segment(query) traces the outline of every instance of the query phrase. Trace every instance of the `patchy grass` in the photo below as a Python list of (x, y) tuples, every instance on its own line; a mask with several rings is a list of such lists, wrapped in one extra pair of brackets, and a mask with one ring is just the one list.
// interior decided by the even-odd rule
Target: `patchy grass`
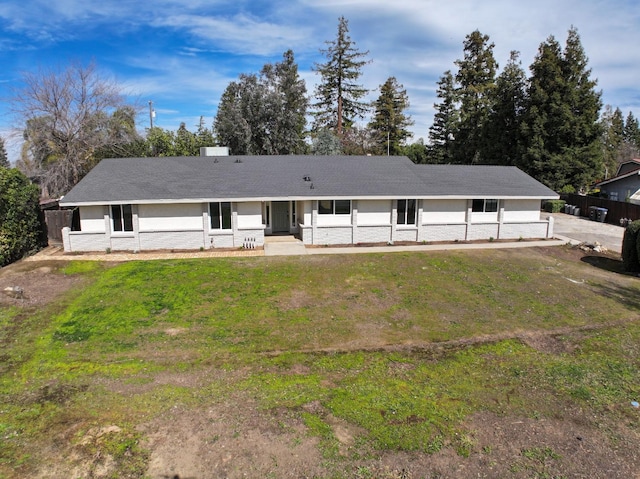
[[(293, 432), (298, 423), (316, 441), (324, 461), (316, 466), (320, 477), (396, 477), (391, 473), (375, 472), (371, 462), (387, 453), (430, 454), (451, 450), (462, 461), (490, 455), (495, 445), (482, 443), (464, 424), (477, 412), (488, 412), (498, 417), (559, 418), (572, 408), (588, 411), (596, 429), (605, 431), (610, 442), (620, 441), (620, 424), (638, 434), (640, 421), (628, 401), (640, 397), (640, 327), (637, 321), (640, 302), (638, 279), (600, 270), (561, 249), (482, 251), (328, 257), (233, 259), (133, 262), (107, 267), (98, 263), (74, 261), (51, 273), (86, 277), (83, 286), (40, 308), (0, 307), (0, 339), (3, 349), (0, 392), (6, 400), (0, 410), (0, 477), (35, 475), (54, 457), (59, 457), (53, 478), (75, 471), (77, 476), (140, 477), (146, 473), (151, 452), (145, 445), (143, 427), (178, 410), (197, 411), (237, 402), (254, 404), (260, 417), (280, 417), (276, 431), (294, 434), (294, 445), (305, 441)], [(550, 447), (531, 444), (504, 467), (503, 474), (535, 473), (542, 477), (566, 474), (567, 458)], [(231, 414), (235, 438), (245, 423)], [(219, 432), (207, 435), (209, 443), (221, 443), (225, 436)]]

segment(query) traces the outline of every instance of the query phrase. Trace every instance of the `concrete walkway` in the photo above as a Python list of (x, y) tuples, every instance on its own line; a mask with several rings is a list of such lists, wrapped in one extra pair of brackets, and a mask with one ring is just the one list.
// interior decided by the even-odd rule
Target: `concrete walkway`
[(265, 236), (264, 253), (265, 256), (276, 256), (299, 255), (307, 254), (307, 250), (302, 241), (297, 239), (291, 235), (285, 235), (281, 236)]

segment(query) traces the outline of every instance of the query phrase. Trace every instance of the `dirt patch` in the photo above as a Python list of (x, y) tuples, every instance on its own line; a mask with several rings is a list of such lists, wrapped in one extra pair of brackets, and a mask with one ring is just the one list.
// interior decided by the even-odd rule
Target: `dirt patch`
[(289, 478), (320, 477), (323, 472), (321, 465), (322, 459), (318, 451), (318, 439), (309, 436), (300, 420), (285, 411), (266, 413), (245, 397), (239, 402), (213, 405), (197, 411), (174, 407), (163, 416), (141, 428), (147, 438), (145, 446), (151, 450), (148, 474), (153, 479), (175, 478), (215, 478), (274, 477)]
[[(60, 268), (64, 266), (66, 262), (51, 261), (49, 262), (20, 262), (0, 269), (0, 305), (39, 306), (50, 303), (72, 287), (81, 283), (84, 279), (79, 276), (71, 276), (60, 273)], [(22, 294), (7, 294), (5, 288), (12, 288), (21, 290)]]

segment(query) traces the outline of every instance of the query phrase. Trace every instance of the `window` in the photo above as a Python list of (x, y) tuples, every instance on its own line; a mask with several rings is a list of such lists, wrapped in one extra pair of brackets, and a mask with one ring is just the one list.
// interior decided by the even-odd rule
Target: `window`
[(474, 199), (472, 203), (472, 212), (484, 212), (488, 213), (493, 212), (498, 212), (498, 206), (499, 200), (495, 199)]
[(295, 227), (296, 225), (296, 203), (294, 200), (291, 204), (291, 225)]
[(210, 203), (210, 219), (211, 229), (231, 229), (231, 202), (216, 202), (214, 203)]
[(398, 200), (397, 211), (397, 225), (416, 225), (417, 210), (416, 206), (418, 201), (415, 199), (406, 199)]
[(351, 200), (319, 200), (318, 205), (318, 214), (337, 215), (347, 215), (351, 214)]
[(81, 223), (80, 212), (79, 208), (75, 208), (72, 213), (72, 220), (71, 231), (81, 231)]
[(112, 219), (112, 227), (114, 232), (122, 232), (133, 231), (132, 208), (130, 204), (126, 204), (122, 205), (111, 205)]

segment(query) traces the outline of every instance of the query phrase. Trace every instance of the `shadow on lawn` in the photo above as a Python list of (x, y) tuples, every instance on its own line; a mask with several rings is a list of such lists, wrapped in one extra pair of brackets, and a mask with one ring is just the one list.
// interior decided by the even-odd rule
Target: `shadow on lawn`
[(621, 260), (605, 256), (593, 255), (586, 255), (581, 258), (581, 261), (590, 264), (590, 265), (610, 272), (627, 275), (636, 275), (633, 273), (629, 273), (624, 270), (624, 266)]

